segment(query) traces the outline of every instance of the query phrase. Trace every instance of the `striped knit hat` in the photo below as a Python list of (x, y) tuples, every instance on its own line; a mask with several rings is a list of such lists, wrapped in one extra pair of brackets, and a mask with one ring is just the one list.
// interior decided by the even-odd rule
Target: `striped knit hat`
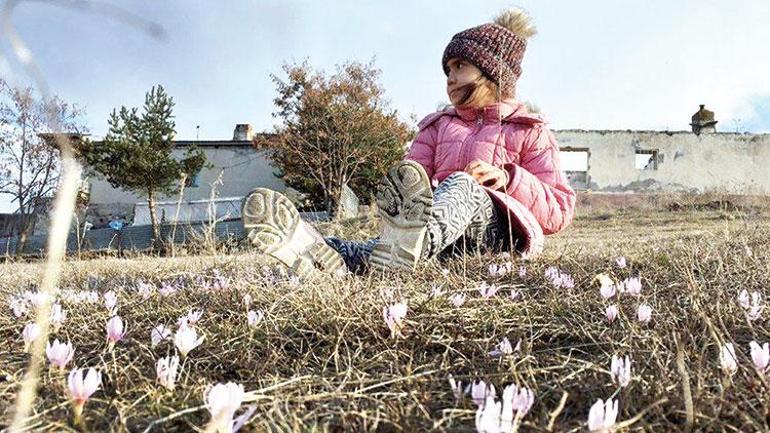
[(459, 58), (467, 61), (479, 68), (488, 79), (498, 85), (502, 96), (509, 97), (514, 95), (515, 84), (521, 74), (521, 64), (526, 47), (528, 38), (536, 34), (536, 29), (530, 22), (530, 17), (523, 11), (518, 9), (504, 11), (493, 22), (474, 27), (455, 34), (445, 49), (442, 60), (442, 66), (445, 74), (449, 74), (448, 61), (452, 58)]

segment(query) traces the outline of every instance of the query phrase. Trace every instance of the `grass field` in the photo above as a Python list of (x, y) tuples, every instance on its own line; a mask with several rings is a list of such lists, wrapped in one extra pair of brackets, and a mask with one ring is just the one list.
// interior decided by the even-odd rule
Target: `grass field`
[[(767, 311), (751, 321), (737, 299), (741, 290), (758, 291), (764, 301), (770, 281), (770, 220), (765, 209), (723, 206), (616, 207), (595, 205), (582, 211), (569, 229), (548, 239), (545, 254), (531, 261), (513, 260), (513, 272), (492, 278), (487, 267), (510, 260), (502, 255), (471, 256), (440, 263), (425, 263), (416, 273), (381, 276), (324, 278), (296, 285), (265, 260), (246, 251), (224, 255), (168, 258), (98, 259), (67, 262), (59, 288), (117, 292), (117, 312), (128, 326), (126, 336), (109, 350), (104, 327), (111, 316), (101, 297), (95, 302), (60, 301), (68, 317), (49, 339), (71, 340), (76, 352), (67, 367), (96, 367), (102, 374), (102, 386), (85, 405), (82, 425), (73, 427), (66, 374), (44, 367), (30, 428), (43, 431), (203, 432), (210, 418), (202, 396), (209, 385), (231, 381), (242, 384), (247, 392), (241, 411), (252, 406), (256, 412), (240, 431), (407, 431), (475, 432), (476, 404), (467, 396), (456, 402), (447, 376), (466, 383), (481, 378), (500, 390), (509, 383), (527, 387), (535, 393), (535, 403), (517, 427), (521, 431), (586, 431), (589, 409), (597, 399), (615, 398), (619, 406), (617, 431), (768, 431), (770, 427), (769, 375), (754, 368), (748, 343), (770, 341)], [(15, 396), (29, 359), (21, 334), (32, 313), (17, 318), (6, 302), (0, 312), (0, 428), (12, 420)], [(177, 353), (171, 340), (151, 348), (149, 331), (159, 323), (177, 329), (177, 319), (194, 309), (204, 312), (195, 327), (206, 339), (182, 361), (173, 392), (160, 386), (156, 379), (156, 360)], [(34, 287), (43, 266), (39, 263), (8, 263), (0, 265), (2, 300)], [(616, 282), (637, 275), (642, 281), (641, 295), (619, 294), (603, 300), (595, 276), (604, 272)], [(401, 337), (392, 339), (382, 315), (383, 307), (402, 299), (409, 305)], [(628, 355), (632, 361), (632, 381), (622, 389), (610, 379), (611, 356)], [(323, 232), (364, 237), (374, 232), (377, 223), (367, 220), (358, 224), (322, 226)], [(739, 370), (729, 375), (720, 366), (721, 346), (733, 342)], [(545, 274), (550, 266), (572, 275), (574, 288), (557, 287)], [(495, 358), (489, 354), (504, 336), (521, 347), (510, 355)], [(243, 297), (248, 294), (254, 299), (249, 309), (264, 311), (264, 320), (249, 327)], [(476, 288), (483, 282), (502, 286), (496, 295), (484, 300)], [(646, 325), (637, 321), (637, 307), (642, 302), (652, 306), (652, 318)], [(619, 307), (618, 319), (609, 324), (604, 309), (612, 303)], [(138, 281), (151, 282), (155, 289), (144, 298), (137, 290)], [(457, 308), (449, 299), (458, 292), (466, 294), (466, 302)], [(163, 283), (175, 285), (175, 293), (158, 293)], [(624, 255), (627, 267), (619, 268), (614, 260)]]

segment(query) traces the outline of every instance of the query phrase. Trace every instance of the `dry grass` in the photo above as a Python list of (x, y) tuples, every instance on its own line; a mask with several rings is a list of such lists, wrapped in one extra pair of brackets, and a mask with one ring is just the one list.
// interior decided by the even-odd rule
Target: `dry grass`
[[(628, 431), (685, 431), (688, 415), (697, 431), (768, 431), (768, 381), (754, 370), (748, 352), (748, 341), (769, 342), (767, 312), (758, 321), (748, 322), (735, 299), (740, 289), (765, 291), (770, 283), (770, 224), (763, 212), (714, 211), (584, 212), (568, 230), (549, 239), (545, 255), (525, 264), (529, 273), (524, 279), (514, 273), (494, 280), (487, 275), (487, 264), (506, 261), (505, 257), (479, 256), (426, 265), (413, 275), (350, 277), (338, 280), (324, 279), (296, 287), (273, 272), (264, 275), (264, 260), (248, 253), (171, 259), (106, 259), (67, 262), (61, 287), (118, 291), (120, 314), (128, 324), (129, 335), (109, 353), (105, 339), (106, 308), (102, 304), (64, 305), (70, 316), (54, 337), (72, 341), (76, 348), (74, 364), (102, 369), (104, 386), (86, 406), (85, 424), (90, 431), (145, 431), (152, 423), (153, 431), (202, 431), (209, 418), (201, 407), (204, 388), (216, 382), (237, 381), (253, 392), (258, 414), (242, 431), (474, 431), (475, 406), (468, 399), (456, 405), (446, 379), (449, 373), (464, 381), (481, 377), (499, 386), (513, 382), (533, 388), (537, 400), (520, 431), (546, 431), (553, 415), (553, 431), (584, 431), (589, 406), (598, 398), (619, 397), (620, 421), (631, 420)], [(192, 307), (205, 310), (198, 327), (206, 336), (206, 341), (186, 358), (175, 392), (162, 390), (155, 382), (155, 360), (175, 351), (169, 341), (150, 349), (149, 330), (160, 322), (171, 326)], [(0, 336), (4, 344), (0, 357), (0, 427), (10, 422), (13, 399), (28, 361), (20, 336), (27, 319), (17, 320), (5, 305), (0, 312)], [(617, 280), (640, 273), (644, 285), (641, 298), (654, 308), (652, 324), (643, 327), (634, 320), (638, 298), (621, 296), (619, 320), (608, 326), (602, 317), (605, 304), (591, 279), (599, 272), (610, 272)], [(64, 375), (47, 370), (42, 377), (32, 423), (37, 431), (72, 431)], [(18, 263), (0, 266), (3, 299), (34, 284), (41, 272), (41, 265)], [(391, 289), (410, 304), (404, 339), (391, 339), (380, 314)], [(621, 391), (610, 382), (609, 365), (612, 354), (631, 354), (635, 380)], [(145, 302), (133, 290), (138, 279), (156, 282), (178, 280), (185, 288), (168, 298), (156, 294)], [(492, 300), (482, 300), (474, 288), (481, 281), (504, 283), (524, 292), (522, 301), (507, 300), (507, 288)], [(718, 348), (724, 341), (734, 341), (741, 370), (728, 380), (719, 368)], [(502, 337), (523, 341), (521, 354), (500, 360), (487, 355)], [(573, 274), (575, 289), (555, 289), (542, 274), (551, 265)], [(267, 316), (257, 329), (247, 328), (242, 296), (248, 293)], [(469, 301), (458, 309), (445, 298), (431, 299), (431, 285), (442, 284), (450, 294), (467, 291)], [(200, 279), (210, 279), (215, 268), (231, 279), (229, 288), (216, 291), (200, 290)], [(323, 226), (325, 233), (347, 234), (373, 232), (375, 224), (364, 221), (358, 226)], [(615, 269), (612, 260), (620, 254), (629, 258), (629, 268)], [(685, 387), (693, 397), (689, 415), (684, 401)], [(553, 413), (565, 392), (569, 394), (562, 411)], [(452, 271), (446, 278), (440, 272), (442, 266)]]

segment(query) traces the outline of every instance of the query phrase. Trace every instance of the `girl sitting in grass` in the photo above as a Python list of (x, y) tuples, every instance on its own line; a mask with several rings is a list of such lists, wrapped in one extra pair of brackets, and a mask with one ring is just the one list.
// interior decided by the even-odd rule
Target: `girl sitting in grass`
[(389, 169), (377, 188), (376, 200), (381, 221), (380, 236), (363, 243), (321, 236), (311, 225), (301, 220), (291, 202), (278, 192), (260, 188), (253, 190), (243, 201), (242, 216), (246, 236), (258, 250), (281, 261), (302, 278), (320, 271), (334, 273), (346, 269), (358, 273), (368, 270), (413, 269), (419, 262), (433, 257), (481, 250), (512, 251), (531, 257), (542, 251), (545, 235), (558, 232), (571, 223), (576, 198), (560, 169), (559, 151), (555, 138), (540, 115), (529, 112), (525, 104), (516, 99), (516, 84), (522, 72), (522, 61), (528, 38), (536, 33), (528, 15), (520, 10), (507, 10), (493, 21), (455, 34), (444, 51), (442, 61), (451, 107), (429, 115), (418, 123), (419, 131), (405, 159)]

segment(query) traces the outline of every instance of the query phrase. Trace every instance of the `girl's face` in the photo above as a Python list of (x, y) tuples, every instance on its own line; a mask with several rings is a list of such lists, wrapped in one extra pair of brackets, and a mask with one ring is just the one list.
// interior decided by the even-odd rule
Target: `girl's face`
[(464, 60), (457, 58), (451, 58), (447, 64), (449, 71), (447, 77), (447, 94), (452, 104), (456, 106), (465, 106), (476, 105), (482, 101), (470, 101), (477, 99), (472, 97), (480, 80), (484, 80), (482, 72), (474, 65)]

